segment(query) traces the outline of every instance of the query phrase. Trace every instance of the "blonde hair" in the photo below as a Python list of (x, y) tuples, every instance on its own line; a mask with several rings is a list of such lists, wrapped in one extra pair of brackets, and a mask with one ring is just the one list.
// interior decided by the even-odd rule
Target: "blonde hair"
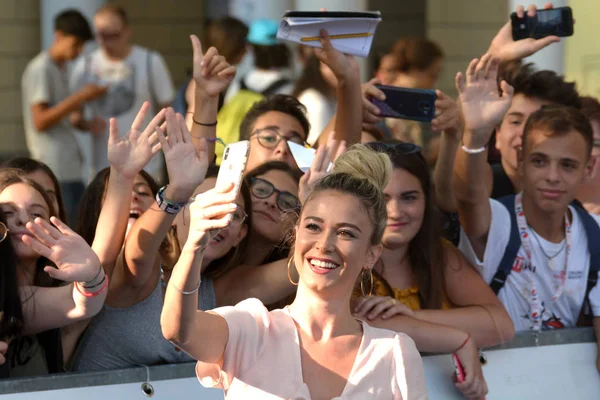
[(371, 239), (372, 244), (380, 244), (385, 229), (387, 216), (386, 203), (383, 191), (388, 182), (392, 172), (392, 165), (388, 156), (384, 153), (376, 152), (361, 144), (356, 144), (336, 160), (333, 172), (317, 182), (313, 188), (305, 203), (306, 204), (314, 198), (317, 193), (332, 190), (353, 195), (361, 201), (373, 224), (374, 230)]

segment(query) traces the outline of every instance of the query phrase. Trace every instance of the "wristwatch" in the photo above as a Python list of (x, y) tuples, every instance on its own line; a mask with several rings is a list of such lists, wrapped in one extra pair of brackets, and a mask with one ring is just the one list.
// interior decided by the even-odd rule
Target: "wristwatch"
[(167, 186), (162, 186), (164, 187), (160, 188), (156, 195), (156, 200), (157, 204), (161, 210), (166, 212), (170, 214), (178, 214), (189, 202), (180, 203), (176, 203), (172, 202), (164, 197), (164, 193)]

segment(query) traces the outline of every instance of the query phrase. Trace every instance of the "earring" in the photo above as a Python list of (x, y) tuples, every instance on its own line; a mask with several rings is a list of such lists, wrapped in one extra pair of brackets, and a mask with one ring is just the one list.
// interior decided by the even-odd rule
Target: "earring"
[(4, 241), (6, 238), (8, 234), (9, 230), (6, 225), (2, 222), (0, 220), (0, 242)]
[(294, 257), (292, 254), (292, 256), (289, 260), (287, 264), (287, 270), (288, 278), (291, 284), (297, 286), (298, 284), (297, 282), (293, 282), (292, 277), (291, 279), (291, 274), (290, 270), (293, 259), (294, 261)]
[(361, 275), (360, 284), (361, 292), (364, 297), (368, 297), (372, 295), (372, 293), (374, 286), (374, 282), (372, 270), (370, 267), (368, 270), (369, 284), (369, 288), (368, 293), (365, 289), (365, 275), (368, 271), (364, 269)]

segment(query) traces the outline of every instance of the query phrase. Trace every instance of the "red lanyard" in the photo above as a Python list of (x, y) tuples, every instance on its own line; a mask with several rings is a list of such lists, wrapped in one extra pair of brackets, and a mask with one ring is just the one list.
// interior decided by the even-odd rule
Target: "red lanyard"
[[(529, 265), (529, 274), (530, 279), (528, 293), (530, 308), (530, 319), (532, 323), (532, 330), (540, 332), (542, 325), (542, 310), (538, 292), (536, 288), (535, 275), (538, 269), (534, 267), (532, 261), (530, 237), (532, 233), (529, 229), (523, 210), (522, 201), (522, 193), (515, 195), (515, 210), (522, 246), (526, 254), (526, 258), (525, 262)], [(565, 216), (566, 248), (566, 257), (564, 267), (560, 270), (553, 273), (555, 291), (550, 302), (555, 302), (562, 294), (566, 285), (566, 279), (568, 262), (571, 246), (571, 225), (568, 220), (568, 212)], [(515, 260), (515, 264), (519, 261)]]

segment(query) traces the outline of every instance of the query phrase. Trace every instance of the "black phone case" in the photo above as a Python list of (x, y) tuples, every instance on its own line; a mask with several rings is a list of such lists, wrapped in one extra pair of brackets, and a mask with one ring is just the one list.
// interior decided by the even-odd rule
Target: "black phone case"
[(538, 10), (537, 14), (560, 10), (560, 24), (552, 25), (541, 23), (539, 23), (537, 16), (533, 18), (528, 17), (526, 14), (524, 18), (518, 18), (516, 12), (511, 13), (511, 20), (513, 40), (520, 40), (528, 38), (540, 39), (551, 35), (555, 36), (564, 37), (572, 36), (574, 32), (573, 27), (572, 9), (569, 7), (562, 7), (550, 10)]
[(283, 18), (371, 18), (376, 19), (381, 18), (380, 12), (341, 12), (336, 11), (332, 12), (326, 11), (321, 12), (319, 11), (288, 11), (284, 13)]
[(431, 90), (403, 88), (399, 87), (380, 85), (375, 86), (386, 94), (386, 101), (381, 101), (375, 98), (370, 100), (379, 108), (381, 112), (380, 116), (387, 118), (393, 118), (411, 120), (425, 122), (429, 122), (435, 117), (435, 102), (437, 98), (435, 91)]

